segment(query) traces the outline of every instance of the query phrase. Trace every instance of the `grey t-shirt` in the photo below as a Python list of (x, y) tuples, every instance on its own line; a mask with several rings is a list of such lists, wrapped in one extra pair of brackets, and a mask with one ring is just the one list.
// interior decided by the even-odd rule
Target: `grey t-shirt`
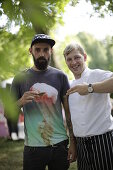
[(67, 77), (63, 72), (55, 68), (49, 66), (47, 70), (43, 71), (34, 71), (33, 69), (29, 69), (19, 74), (14, 78), (11, 89), (11, 92), (13, 92), (16, 94), (17, 100), (23, 96), (24, 92), (31, 90), (37, 90), (40, 94), (40, 92), (44, 92), (44, 93), (41, 97), (36, 97), (36, 99), (29, 103), (24, 105), (23, 108), (25, 120), (24, 119), (25, 137), (25, 145), (30, 146), (45, 146), (54, 144), (64, 140), (68, 138), (67, 135), (66, 130), (63, 123), (62, 109), (62, 105), (61, 104), (63, 100), (63, 96), (65, 95), (67, 90), (69, 89), (69, 85)]

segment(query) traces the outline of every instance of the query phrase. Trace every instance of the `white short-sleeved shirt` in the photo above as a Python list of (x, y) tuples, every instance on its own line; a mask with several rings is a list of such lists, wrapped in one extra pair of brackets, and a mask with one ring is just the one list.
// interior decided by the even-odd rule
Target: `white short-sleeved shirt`
[[(74, 134), (76, 137), (83, 137), (97, 135), (102, 134), (113, 129), (113, 118), (111, 115), (111, 108), (110, 95), (107, 93), (93, 93), (86, 95), (83, 96), (78, 94), (79, 93), (74, 93), (69, 96), (69, 103), (71, 115), (72, 122), (73, 126)], [(85, 83), (91, 83), (100, 82), (112, 76), (113, 74), (112, 72), (98, 69), (93, 70), (88, 68), (86, 68), (82, 74), (80, 79), (74, 80), (71, 85), (71, 87), (72, 87), (78, 84)]]

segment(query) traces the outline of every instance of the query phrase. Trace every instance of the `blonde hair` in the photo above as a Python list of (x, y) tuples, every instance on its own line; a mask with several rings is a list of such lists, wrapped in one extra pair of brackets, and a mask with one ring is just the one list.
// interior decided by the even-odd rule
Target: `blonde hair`
[(68, 45), (67, 45), (63, 52), (64, 57), (66, 57), (70, 52), (71, 54), (71, 50), (72, 52), (75, 48), (76, 51), (79, 51), (83, 56), (85, 53), (84, 49), (78, 44), (76, 43), (72, 43)]

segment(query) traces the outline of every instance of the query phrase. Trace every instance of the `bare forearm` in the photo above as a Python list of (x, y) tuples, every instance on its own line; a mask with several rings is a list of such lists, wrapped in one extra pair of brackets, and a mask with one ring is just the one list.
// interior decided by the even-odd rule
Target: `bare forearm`
[(16, 104), (19, 108), (23, 107), (23, 103), (21, 97), (16, 103)]
[[(92, 83), (93, 91), (93, 93), (113, 93), (113, 77), (110, 78), (101, 82)], [(77, 93), (76, 92), (80, 94), (81, 95), (87, 95), (89, 93), (88, 90), (88, 84), (84, 83), (86, 84), (79, 84), (71, 88), (67, 91), (67, 95), (69, 95), (73, 93)]]
[(72, 138), (73, 138), (74, 134), (73, 136), (73, 129), (71, 119), (71, 115), (70, 117), (69, 113), (65, 113), (67, 126), (69, 131), (69, 137)]
[(64, 106), (66, 121), (69, 133), (70, 140), (71, 139), (73, 139), (74, 135), (73, 133), (73, 129), (71, 119), (70, 110), (69, 112), (68, 98), (66, 95), (64, 98)]
[(111, 77), (111, 78), (106, 80), (102, 82), (96, 83), (93, 84), (93, 88), (95, 93), (113, 93), (113, 77)]

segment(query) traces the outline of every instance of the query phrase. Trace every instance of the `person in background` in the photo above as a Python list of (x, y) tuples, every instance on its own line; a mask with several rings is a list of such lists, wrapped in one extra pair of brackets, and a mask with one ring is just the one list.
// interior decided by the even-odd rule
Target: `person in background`
[[(3, 138), (8, 138), (9, 136), (8, 128), (7, 125), (7, 121), (4, 115), (4, 108), (2, 100), (0, 98), (0, 138), (5, 137)], [(1, 90), (1, 89), (0, 88), (0, 90)]]
[[(63, 72), (57, 69), (50, 66), (51, 55), (53, 51), (53, 47), (56, 42), (47, 35), (43, 34), (36, 34), (33, 39), (29, 51), (33, 58), (34, 63), (33, 67), (22, 72), (16, 75), (12, 83), (11, 89), (11, 93), (15, 95), (17, 100), (16, 105), (17, 103), (18, 108), (23, 108), (24, 118), (25, 140), (24, 154), (23, 163), (23, 170), (45, 170), (46, 166), (48, 166), (48, 170), (67, 170), (69, 167), (69, 163), (75, 160), (75, 149), (72, 125), (69, 111), (67, 103), (66, 93), (69, 88), (69, 85), (67, 77)], [(68, 152), (68, 142), (69, 142), (66, 130), (63, 123), (62, 110), (62, 104), (63, 104), (65, 111), (70, 138), (70, 146)]]
[[(6, 113), (5, 116), (7, 120), (7, 122), (9, 134), (8, 140), (18, 140), (18, 119), (16, 120), (15, 121), (8, 117), (7, 117)], [(8, 84), (7, 82), (6, 86), (6, 90), (10, 92), (10, 90), (11, 84)]]
[(91, 69), (86, 66), (87, 55), (84, 50), (79, 44), (75, 43), (76, 44), (69, 44), (64, 50), (64, 55), (66, 63), (68, 67), (72, 72), (74, 74), (75, 80), (72, 81), (71, 88), (67, 91), (67, 95), (69, 98), (69, 106), (73, 128), (74, 133), (76, 141), (77, 157), (77, 162), (78, 170), (113, 170), (113, 118), (111, 115), (111, 106), (110, 97), (109, 93), (113, 92), (113, 74), (112, 72), (99, 69)]

